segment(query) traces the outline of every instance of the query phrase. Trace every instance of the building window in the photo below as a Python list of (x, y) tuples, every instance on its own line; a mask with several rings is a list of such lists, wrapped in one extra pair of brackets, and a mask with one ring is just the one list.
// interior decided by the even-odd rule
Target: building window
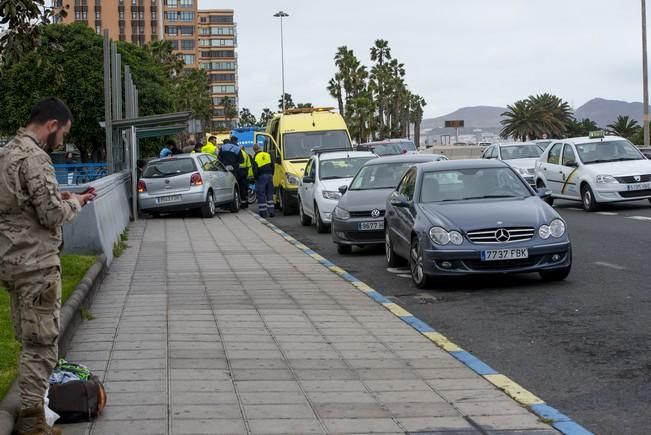
[(235, 55), (234, 51), (230, 50), (210, 50), (206, 51), (202, 51), (201, 53), (201, 57), (206, 58), (231, 58), (235, 57)]
[(237, 106), (237, 99), (234, 97), (229, 97), (215, 96), (217, 97), (212, 97), (213, 105), (216, 106), (222, 106), (222, 99), (226, 98), (225, 99), (230, 101), (233, 105)]
[(176, 8), (177, 6), (177, 0), (165, 0), (165, 5), (168, 7), (172, 8)]
[(101, 25), (96, 25), (95, 28), (95, 30), (97, 34), (101, 34)]
[(212, 47), (221, 46), (234, 46), (234, 41), (231, 39), (204, 39), (200, 40), (200, 46), (205, 47), (214, 46)]
[(177, 27), (175, 26), (165, 26), (165, 34), (170, 35), (177, 35)]
[(179, 0), (179, 2), (178, 3), (180, 8), (192, 8), (193, 6), (193, 0)]
[(232, 27), (214, 26), (210, 26), (212, 27), (202, 27), (201, 30), (201, 34), (204, 35), (234, 35), (236, 30)]
[(174, 50), (178, 50), (179, 48), (179, 40), (175, 39), (171, 39), (173, 40), (169, 40), (169, 41), (171, 45)]
[(184, 50), (193, 50), (194, 48), (194, 40), (182, 40), (181, 43), (181, 49)]
[(194, 55), (184, 54), (182, 55), (181, 55), (183, 60), (186, 65), (191, 65), (195, 63), (195, 57)]
[(180, 34), (183, 35), (193, 35), (194, 33), (194, 27), (192, 26), (180, 26)]
[(235, 74), (209, 74), (209, 81), (212, 82), (234, 82), (235, 80)]
[(123, 22), (124, 18), (124, 10), (120, 10), (119, 13), (119, 20), (122, 20)]
[(192, 12), (183, 12), (167, 11), (169, 12), (165, 12), (165, 19), (169, 21), (173, 21), (192, 22), (194, 19), (194, 13)]
[(201, 66), (202, 69), (209, 70), (235, 70), (236, 68), (236, 62), (202, 62), (200, 66)]
[(212, 93), (217, 94), (230, 94), (235, 93), (235, 86), (231, 85), (213, 85), (212, 88)]
[(212, 23), (233, 23), (233, 16), (231, 15), (211, 15), (209, 18), (209, 22)]
[(95, 13), (95, 18), (96, 22), (97, 20), (101, 20), (101, 12), (97, 11)]

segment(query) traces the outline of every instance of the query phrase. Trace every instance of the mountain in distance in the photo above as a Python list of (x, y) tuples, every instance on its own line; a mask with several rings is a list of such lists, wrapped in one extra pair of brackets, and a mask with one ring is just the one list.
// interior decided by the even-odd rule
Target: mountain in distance
[(575, 118), (579, 120), (588, 118), (596, 122), (599, 127), (604, 128), (615, 121), (619, 115), (625, 116), (627, 115), (631, 118), (637, 120), (641, 125), (643, 116), (643, 103), (639, 102), (629, 102), (617, 100), (609, 100), (601, 98), (594, 98), (581, 106), (575, 110)]
[[(588, 118), (596, 122), (599, 127), (604, 128), (615, 121), (619, 115), (627, 115), (641, 123), (643, 112), (643, 104), (639, 102), (629, 102), (618, 100), (610, 100), (602, 98), (593, 98), (575, 110), (574, 116), (578, 120)], [(422, 130), (443, 128), (445, 120), (465, 120), (465, 129), (497, 129), (501, 128), (502, 113), (506, 111), (506, 107), (486, 106), (472, 106), (462, 108), (443, 116), (425, 119), (421, 123)]]

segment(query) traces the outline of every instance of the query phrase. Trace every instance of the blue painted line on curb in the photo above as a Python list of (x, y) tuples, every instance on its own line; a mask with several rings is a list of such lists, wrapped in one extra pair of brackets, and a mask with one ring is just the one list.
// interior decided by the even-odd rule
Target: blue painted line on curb
[(454, 351), (450, 352), (456, 359), (460, 361), (480, 375), (487, 375), (498, 374), (498, 372), (474, 356), (466, 351)]
[[(393, 303), (381, 294), (347, 272), (343, 273), (331, 269), (338, 266), (322, 257), (310, 248), (299, 248), (300, 242), (295, 239), (292, 241), (287, 238), (288, 234), (265, 219), (258, 216), (252, 212), (251, 213), (261, 222), (306, 254), (312, 257), (321, 264), (329, 268), (332, 272), (354, 284), (363, 284), (368, 288), (363, 292), (377, 302), (385, 306)], [(526, 406), (531, 412), (540, 417), (552, 421), (551, 425), (565, 435), (594, 435), (594, 434), (554, 408), (544, 403)], [(499, 373), (476, 357), (466, 351), (448, 351), (448, 353), (479, 375), (494, 375)], [(421, 333), (435, 332), (437, 331), (413, 315), (403, 316), (395, 315)], [(511, 397), (517, 401), (516, 397)]]
[(435, 329), (419, 319), (413, 316), (405, 316), (400, 318), (413, 327), (413, 328), (422, 333), (427, 332), (436, 332)]

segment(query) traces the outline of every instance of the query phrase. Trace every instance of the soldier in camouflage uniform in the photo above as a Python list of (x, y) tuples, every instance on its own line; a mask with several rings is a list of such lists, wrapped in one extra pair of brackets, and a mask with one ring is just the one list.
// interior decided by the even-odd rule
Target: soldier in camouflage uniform
[(54, 98), (47, 98), (33, 107), (27, 126), (18, 131), (15, 138), (0, 150), (0, 278), (10, 293), (13, 324), (15, 333), (22, 346), (18, 379), (21, 397), (21, 413), (17, 429), (19, 434), (56, 434), (61, 432), (48, 426), (44, 418), (44, 397), (50, 375), (57, 361), (61, 294), (60, 250), (62, 246), (62, 225), (74, 218), (85, 204), (94, 198), (93, 192), (81, 195), (59, 191), (51, 160), (47, 153), (60, 146), (71, 127), (71, 113), (63, 102)]

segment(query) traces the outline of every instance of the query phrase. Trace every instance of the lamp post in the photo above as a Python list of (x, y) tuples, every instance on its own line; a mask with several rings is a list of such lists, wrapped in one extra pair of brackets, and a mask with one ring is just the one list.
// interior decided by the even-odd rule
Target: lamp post
[(650, 143), (649, 118), (648, 74), (647, 57), (646, 11), (646, 0), (641, 0), (642, 18), (642, 45), (643, 79), (643, 122), (644, 142), (644, 146), (648, 147)]
[(284, 61), (284, 53), (283, 30), (283, 18), (290, 15), (283, 11), (280, 11), (272, 16), (280, 18), (281, 42), (281, 53), (282, 87), (282, 97), (281, 95), (282, 108), (283, 114), (285, 110), (285, 84)]

